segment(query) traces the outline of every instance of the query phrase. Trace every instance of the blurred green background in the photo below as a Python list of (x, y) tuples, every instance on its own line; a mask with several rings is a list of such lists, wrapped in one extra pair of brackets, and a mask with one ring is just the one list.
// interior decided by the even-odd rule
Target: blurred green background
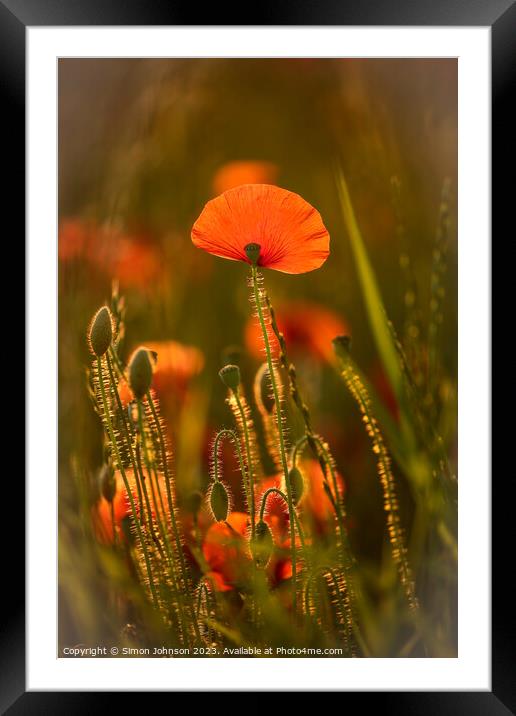
[[(351, 332), (355, 359), (391, 410), (395, 412), (370, 329), (337, 194), (334, 171), (337, 161), (343, 166), (356, 213), (390, 318), (401, 335), (411, 298), (400, 256), (410, 256), (422, 326), (427, 326), (430, 307), (431, 270), (443, 181), (450, 182), (450, 223), (441, 347), (447, 406), (440, 426), (448, 453), (454, 460), (456, 432), (457, 284), (456, 204), (457, 184), (457, 60), (397, 59), (64, 59), (59, 61), (59, 441), (61, 514), (73, 514), (77, 497), (69, 469), (74, 455), (91, 477), (91, 500), (95, 499), (95, 474), (102, 461), (101, 429), (87, 395), (85, 371), (90, 362), (85, 334), (92, 315), (110, 297), (112, 280), (117, 277), (127, 305), (124, 356), (140, 343), (172, 340), (201, 350), (204, 366), (198, 375), (170, 379), (164, 410), (171, 432), (179, 494), (206, 485), (208, 442), (215, 429), (232, 422), (217, 374), (229, 346), (241, 350), (240, 360), (248, 397), (259, 361), (245, 349), (245, 329), (250, 314), (245, 266), (213, 257), (193, 248), (189, 230), (205, 204), (224, 184), (223, 167), (241, 161), (239, 176), (248, 177), (260, 162), (272, 182), (299, 193), (319, 210), (331, 236), (330, 257), (320, 270), (296, 277), (265, 270), (266, 285), (281, 320), (282, 307), (300, 300), (333, 312)], [(314, 353), (301, 337), (293, 352), (317, 430), (328, 439), (346, 483), (353, 545), (359, 558), (375, 564), (385, 544), (382, 499), (371, 453), (355, 407), (328, 359)], [(410, 516), (410, 492), (401, 488), (402, 509)], [(401, 186), (399, 202), (393, 200), (393, 176)]]

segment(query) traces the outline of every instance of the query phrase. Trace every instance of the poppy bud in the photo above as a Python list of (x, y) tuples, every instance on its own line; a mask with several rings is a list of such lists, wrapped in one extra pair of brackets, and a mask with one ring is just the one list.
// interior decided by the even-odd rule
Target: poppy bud
[(264, 520), (260, 520), (255, 527), (255, 534), (250, 543), (251, 552), (257, 566), (261, 568), (265, 568), (271, 558), (274, 547), (274, 542), (270, 528)]
[(297, 467), (293, 467), (288, 474), (288, 478), (292, 497), (294, 504), (298, 504), (302, 497), (304, 492), (304, 482), (303, 475)]
[(275, 405), (274, 397), (272, 393), (272, 386), (270, 378), (270, 373), (267, 365), (265, 362), (256, 374), (255, 391), (259, 405), (266, 411), (268, 415), (272, 415)]
[(217, 481), (213, 483), (210, 495), (210, 505), (214, 518), (217, 522), (226, 521), (228, 516), (229, 508), (229, 496), (226, 488), (222, 482)]
[(96, 313), (91, 323), (89, 334), (89, 341), (91, 349), (96, 356), (100, 357), (104, 355), (110, 347), (113, 336), (113, 332), (112, 317), (108, 306), (103, 306)]
[(251, 264), (256, 265), (258, 261), (260, 254), (261, 248), (260, 244), (254, 243), (248, 243), (244, 248), (245, 253)]
[(100, 486), (103, 497), (109, 502), (112, 502), (116, 493), (116, 482), (112, 465), (106, 464), (101, 467), (99, 476)]
[(332, 340), (334, 351), (337, 357), (346, 362), (350, 359), (351, 338), (349, 336), (343, 335), (342, 336), (338, 336)]
[(223, 383), (231, 390), (236, 391), (240, 384), (240, 370), (238, 366), (230, 364), (225, 366), (219, 371), (219, 375)]
[(141, 347), (134, 352), (130, 360), (128, 368), (129, 385), (136, 398), (141, 399), (145, 396), (151, 386), (153, 371), (153, 367), (151, 361), (151, 357), (148, 349)]

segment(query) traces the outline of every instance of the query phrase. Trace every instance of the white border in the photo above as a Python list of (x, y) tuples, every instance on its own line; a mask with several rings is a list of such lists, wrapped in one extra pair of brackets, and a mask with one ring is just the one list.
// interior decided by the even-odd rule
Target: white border
[[(100, 28), (27, 28), (28, 212), (28, 466), (27, 491), (28, 558), (27, 577), (27, 690), (249, 689), (436, 690), (490, 690), (490, 404), (489, 387), (490, 147), (490, 28), (357, 28), (341, 27), (191, 28)], [(459, 606), (459, 657), (455, 659), (154, 659), (56, 659), (56, 506), (55, 501), (56, 457), (56, 260), (56, 59), (60, 56), (135, 56), (232, 56), (459, 57), (459, 362), (460, 391), (459, 414)]]

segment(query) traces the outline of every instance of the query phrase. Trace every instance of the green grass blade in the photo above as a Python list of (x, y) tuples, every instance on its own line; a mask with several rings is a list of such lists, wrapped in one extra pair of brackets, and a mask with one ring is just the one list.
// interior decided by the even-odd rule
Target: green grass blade
[(355, 215), (346, 181), (342, 170), (338, 170), (337, 182), (343, 214), (353, 253), (368, 315), (374, 338), (384, 366), (388, 379), (400, 405), (404, 400), (403, 387), (403, 379), (396, 351), (386, 317), (386, 313), (373, 269), (368, 256)]
[[(416, 487), (420, 488), (430, 477), (429, 465), (419, 451), (405, 391), (405, 379), (391, 328), (378, 285), (357, 221), (346, 181), (342, 169), (338, 168), (337, 173), (337, 185), (345, 224), (347, 229), (372, 332), (386, 375), (397, 400), (400, 411), (400, 434), (408, 460), (407, 475)], [(402, 454), (399, 446), (397, 454)]]

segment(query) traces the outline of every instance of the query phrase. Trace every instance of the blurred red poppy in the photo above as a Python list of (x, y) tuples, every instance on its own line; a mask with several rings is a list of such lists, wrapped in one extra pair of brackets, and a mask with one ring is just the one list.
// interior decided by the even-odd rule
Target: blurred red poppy
[(66, 262), (78, 258), (86, 258), (88, 253), (88, 249), (94, 239), (95, 232), (93, 225), (76, 218), (70, 218), (62, 220), (59, 227), (58, 254), (60, 260)]
[[(319, 531), (324, 531), (327, 527), (329, 521), (333, 519), (334, 511), (328, 496), (324, 489), (324, 475), (321, 467), (318, 461), (314, 459), (306, 459), (301, 462), (300, 467), (305, 479), (305, 485), (306, 493), (301, 503), (301, 519), (313, 523)], [(345, 492), (345, 483), (343, 478), (337, 471), (336, 478), (339, 492), (342, 498)], [(333, 492), (333, 486), (329, 475), (328, 481)]]
[(116, 249), (112, 258), (110, 271), (120, 282), (121, 288), (128, 287), (144, 288), (151, 286), (163, 276), (163, 259), (156, 246), (152, 243), (136, 237), (122, 237), (118, 240)]
[(229, 591), (244, 582), (250, 566), (250, 557), (246, 538), (249, 524), (249, 515), (239, 512), (231, 512), (226, 522), (217, 522), (211, 525), (205, 536), (202, 550), (205, 559), (211, 569), (211, 573), (217, 574), (214, 587), (220, 591)]
[(176, 340), (146, 342), (146, 347), (157, 354), (157, 359), (154, 370), (153, 384), (158, 394), (164, 395), (169, 391), (183, 391), (190, 380), (201, 372), (204, 366), (204, 357), (201, 351), (196, 347), (185, 345)]
[(303, 273), (319, 268), (329, 255), (329, 236), (318, 211), (297, 194), (278, 187), (266, 184), (246, 184), (227, 191), (207, 203), (192, 229), (192, 240), (195, 245), (216, 256), (251, 263), (245, 249), (251, 243), (259, 246), (257, 265), (292, 274)]
[(155, 288), (156, 282), (162, 281), (166, 272), (166, 266), (157, 244), (150, 236), (141, 232), (126, 232), (116, 225), (99, 225), (92, 221), (76, 218), (68, 218), (61, 221), (59, 232), (58, 253), (61, 261), (67, 262), (73, 259), (80, 259), (94, 265), (99, 270), (118, 280), (123, 288), (132, 287), (143, 289), (151, 286)]
[(278, 167), (270, 162), (245, 160), (229, 162), (220, 167), (215, 174), (213, 181), (213, 188), (216, 195), (224, 193), (224, 192), (244, 184), (275, 184), (278, 173)]
[[(94, 506), (92, 512), (93, 528), (98, 540), (106, 545), (114, 542), (113, 527), (113, 521), (119, 539), (123, 539), (122, 522), (126, 517), (133, 516), (130, 502), (121, 473), (116, 470), (115, 475), (116, 490), (113, 500), (113, 519), (112, 518), (110, 502), (102, 496)], [(167, 509), (166, 487), (163, 475), (158, 477), (159, 493), (155, 481), (146, 485), (151, 512), (155, 516), (163, 516), (161, 501), (163, 501), (163, 509)], [(137, 485), (134, 471), (126, 468), (125, 474), (131, 490), (137, 514), (139, 514), (140, 508)]]
[[(276, 311), (276, 320), (279, 330), (284, 334), (289, 353), (307, 353), (318, 360), (333, 362), (334, 356), (332, 341), (337, 335), (349, 335), (349, 329), (347, 322), (333, 311), (314, 303), (304, 302), (293, 302), (281, 305)], [(251, 317), (247, 322), (245, 330), (245, 339), (246, 347), (253, 356), (263, 360), (263, 340), (260, 326), (255, 319)], [(273, 332), (269, 331), (272, 351), (277, 355), (279, 351), (279, 344)]]

